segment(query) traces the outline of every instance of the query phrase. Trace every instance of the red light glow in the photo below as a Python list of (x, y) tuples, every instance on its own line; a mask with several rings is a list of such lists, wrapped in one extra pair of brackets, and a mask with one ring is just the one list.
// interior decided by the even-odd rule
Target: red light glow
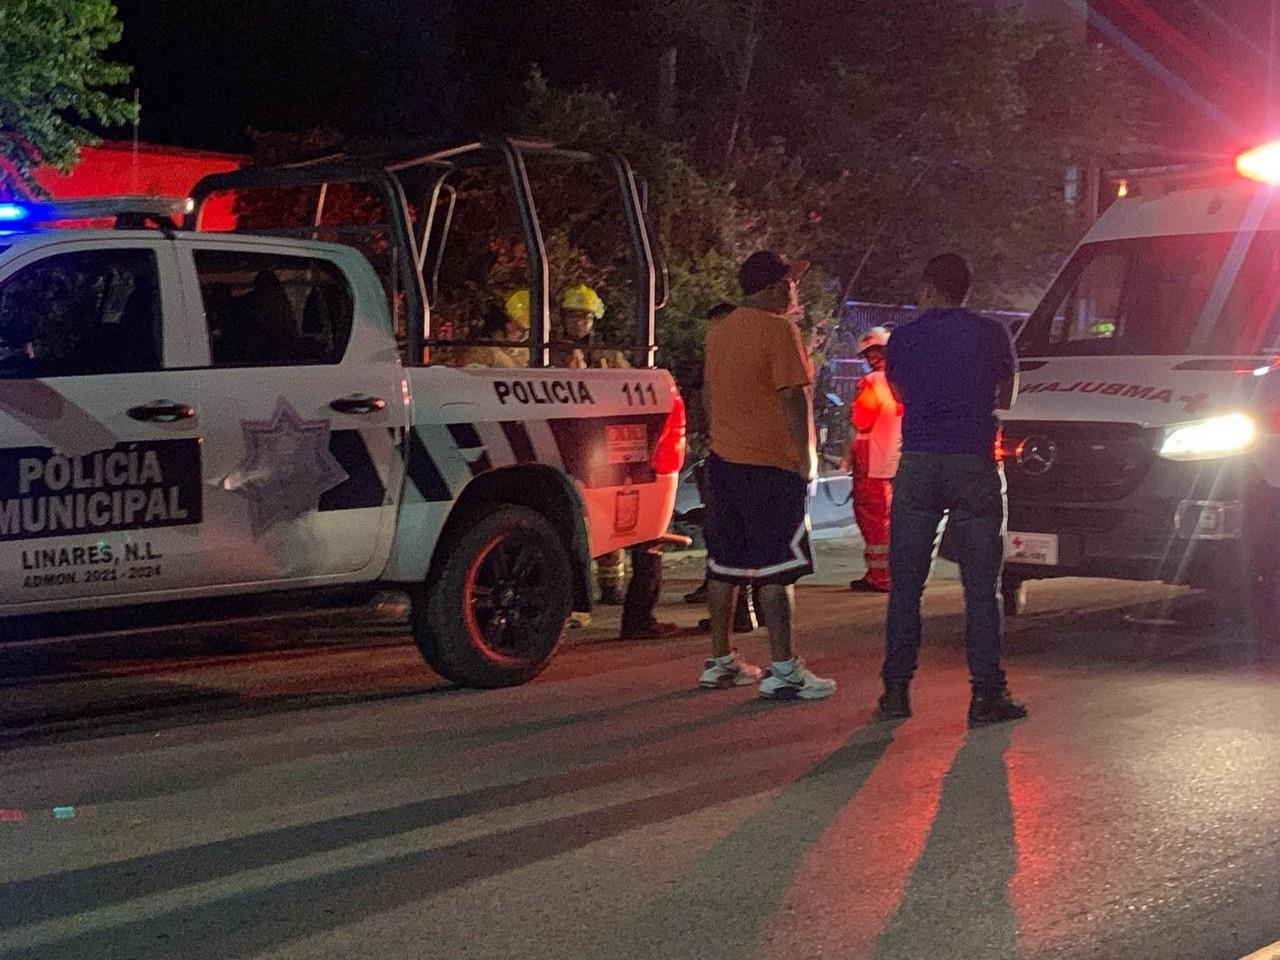
[(686, 450), (686, 408), (682, 398), (677, 393), (673, 398), (673, 403), (651, 459), (655, 473), (662, 474), (678, 473), (683, 466)]
[(1280, 185), (1280, 141), (1273, 141), (1240, 154), (1236, 159), (1236, 170), (1241, 176), (1271, 185)]

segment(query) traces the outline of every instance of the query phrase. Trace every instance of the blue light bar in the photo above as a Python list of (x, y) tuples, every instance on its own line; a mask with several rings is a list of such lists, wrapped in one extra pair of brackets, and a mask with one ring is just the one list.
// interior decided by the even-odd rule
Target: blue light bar
[(0, 230), (7, 232), (30, 232), (44, 226), (82, 221), (113, 220), (128, 216), (138, 216), (155, 218), (180, 217), (190, 213), (194, 203), (188, 198), (144, 196), (108, 197), (78, 198), (54, 202), (0, 200)]
[(10, 202), (0, 202), (0, 222), (7, 223), (12, 223), (26, 220), (31, 217), (31, 212), (30, 208), (21, 204)]

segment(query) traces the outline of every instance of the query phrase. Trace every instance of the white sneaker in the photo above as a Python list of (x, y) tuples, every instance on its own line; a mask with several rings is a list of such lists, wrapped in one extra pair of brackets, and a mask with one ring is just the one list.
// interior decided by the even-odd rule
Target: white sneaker
[(795, 658), (790, 674), (778, 674), (771, 671), (761, 682), (758, 689), (759, 695), (764, 698), (780, 700), (800, 699), (815, 700), (826, 698), (835, 692), (836, 684), (834, 680), (817, 677), (808, 669), (803, 660)]
[(743, 660), (735, 650), (727, 662), (714, 658), (708, 658), (705, 662), (705, 668), (699, 679), (699, 686), (708, 689), (726, 689), (736, 686), (747, 685), (759, 682), (764, 674), (761, 668)]

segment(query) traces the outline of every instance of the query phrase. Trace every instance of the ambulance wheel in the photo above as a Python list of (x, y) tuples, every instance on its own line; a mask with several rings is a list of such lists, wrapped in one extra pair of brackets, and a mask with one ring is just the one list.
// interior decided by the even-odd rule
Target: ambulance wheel
[(1280, 655), (1280, 569), (1272, 528), (1247, 527), (1237, 549), (1227, 555), (1216, 557), (1209, 574), (1204, 580), (1192, 584), (1210, 589), (1221, 618), (1258, 660), (1271, 660)]
[(1257, 659), (1270, 661), (1280, 659), (1280, 577), (1274, 568), (1259, 569), (1256, 565), (1240, 598), (1247, 606), (1248, 627), (1246, 636), (1252, 640), (1254, 653)]
[(1025, 580), (1006, 573), (1001, 577), (1001, 594), (1002, 606), (1004, 615), (1010, 617), (1019, 615), (1025, 612), (1027, 604), (1027, 589)]
[(439, 675), (462, 685), (489, 688), (517, 685), (532, 679), (548, 665), (559, 644), (572, 608), (571, 566), (567, 549), (551, 524), (540, 513), (522, 506), (501, 505), (473, 520), (452, 543), (443, 563), (414, 598), (411, 620), (414, 639), (424, 659)]

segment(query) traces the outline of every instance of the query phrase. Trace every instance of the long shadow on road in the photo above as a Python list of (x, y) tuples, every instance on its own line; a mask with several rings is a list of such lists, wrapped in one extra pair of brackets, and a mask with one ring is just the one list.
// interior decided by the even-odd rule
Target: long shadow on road
[[(424, 851), (418, 850), (308, 878), (218, 897), (210, 902), (178, 907), (117, 925), (4, 952), (0, 957), (93, 957), (97, 960), (154, 955), (158, 943), (181, 944), (182, 957), (198, 960), (246, 957), (276, 946), (421, 901), (480, 880), (542, 861), (638, 828), (669, 822), (717, 806), (783, 787), (793, 802), (754, 822), (723, 847), (712, 870), (737, 869), (737, 882), (760, 884), (746, 855), (771, 834), (778, 875), (785, 877), (806, 844), (855, 791), (889, 743), (891, 733), (857, 735), (795, 783), (788, 767), (774, 767), (756, 777), (731, 776), (526, 826), (498, 831)], [(313, 824), (14, 885), (1, 890), (0, 913), (13, 926), (103, 906), (103, 891), (118, 891), (117, 902), (356, 842), (392, 836), (452, 818), (641, 774), (635, 763), (601, 768)], [(785, 881), (760, 889), (761, 902), (777, 901)], [(708, 927), (722, 947), (729, 923)], [(668, 956), (724, 956), (680, 950)], [(778, 835), (779, 822), (796, 824), (786, 836)], [(655, 757), (656, 766), (670, 765), (671, 757)]]
[(859, 729), (846, 742), (801, 777), (786, 785), (773, 799), (709, 851), (678, 884), (609, 937), (596, 954), (600, 960), (651, 960), (655, 958), (750, 958), (757, 949), (761, 929), (777, 911), (805, 854), (866, 781), (893, 741), (893, 728), (881, 725)]
[(951, 960), (1015, 960), (1020, 956), (1017, 947), (1017, 919), (1007, 890), (1018, 865), (1005, 756), (1012, 736), (1008, 726), (971, 732), (953, 761), (943, 783), (938, 809), (923, 852), (914, 868), (899, 906), (886, 924), (877, 943), (875, 960)]
[[(182, 943), (219, 942), (207, 956), (236, 956), (235, 946), (226, 941), (225, 917), (233, 916), (244, 929), (242, 949), (250, 953), (268, 945), (444, 892), (461, 885), (521, 867), (632, 829), (679, 818), (702, 809), (777, 788), (789, 780), (785, 770), (771, 768), (758, 779), (738, 777), (697, 784), (638, 801), (617, 803), (592, 813), (571, 816), (335, 872), (315, 880), (274, 886), (252, 896), (235, 896), (198, 906), (170, 908), (162, 902), (151, 907), (161, 915), (101, 934), (50, 943), (48, 956), (113, 956), (136, 955), (148, 937), (189, 930)], [(324, 853), (340, 857), (345, 847), (392, 838), (471, 816), (481, 815), (662, 772), (701, 767), (707, 747), (697, 742), (674, 752), (664, 747), (646, 756), (614, 750), (619, 740), (603, 743), (605, 755), (622, 756), (616, 762), (582, 768), (575, 753), (573, 768), (546, 776), (132, 858), (0, 886), (0, 913), (9, 928), (45, 923), (152, 897), (164, 898), (178, 890)], [(644, 735), (668, 742), (671, 736), (740, 719), (760, 709), (757, 703), (736, 703), (729, 708), (667, 726)], [(806, 780), (861, 763), (860, 755), (878, 756), (884, 746), (877, 743), (849, 745), (825, 760)], [(812, 736), (804, 727), (783, 726), (758, 741), (757, 747), (789, 748), (801, 745)], [(283, 932), (274, 918), (259, 929), (251, 918), (289, 914), (290, 930)], [(675, 691), (629, 705), (688, 699), (689, 691)], [(611, 709), (576, 714), (578, 721), (605, 716)], [(312, 907), (327, 892), (332, 902), (326, 907)], [(565, 718), (547, 719), (545, 729), (557, 728)], [(183, 955), (201, 957), (200, 946), (190, 946)], [(40, 956), (30, 950), (0, 955)], [(639, 746), (640, 739), (627, 736), (625, 742)], [(518, 725), (521, 733), (531, 732), (530, 725)], [(495, 727), (488, 734), (511, 733)]]

